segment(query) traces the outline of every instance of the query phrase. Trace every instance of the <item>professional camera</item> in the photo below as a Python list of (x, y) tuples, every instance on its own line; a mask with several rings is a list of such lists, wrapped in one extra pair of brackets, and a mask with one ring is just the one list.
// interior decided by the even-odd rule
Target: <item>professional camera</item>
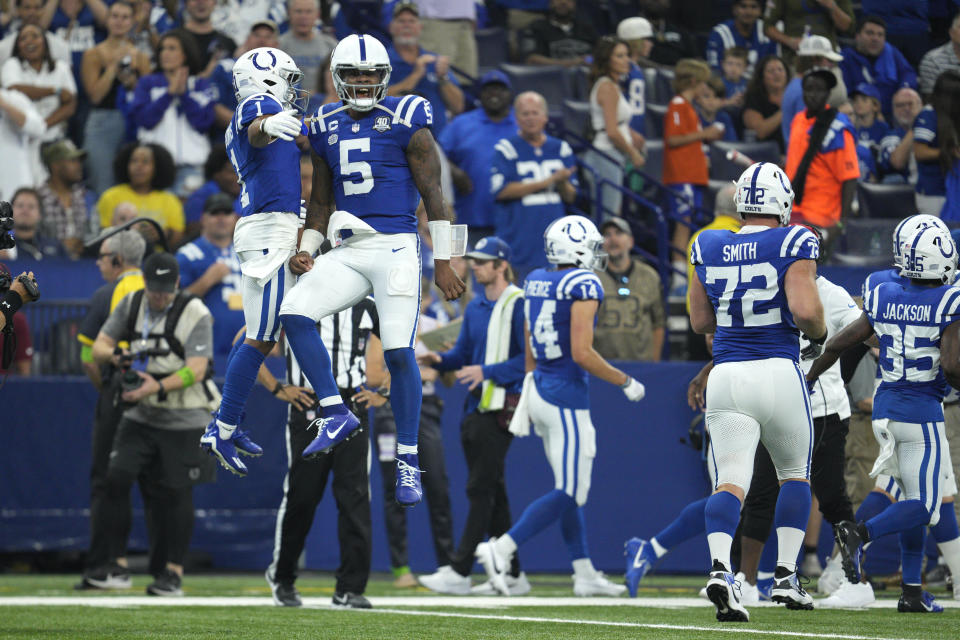
[(163, 357), (171, 352), (167, 349), (151, 348), (138, 350), (131, 353), (124, 353), (118, 346), (115, 350), (115, 354), (119, 356), (119, 366), (120, 384), (116, 404), (120, 404), (120, 394), (137, 389), (143, 384), (144, 380), (133, 367), (133, 363), (139, 361), (145, 362), (151, 357)]
[(12, 206), (8, 201), (0, 201), (0, 250), (8, 249), (16, 246), (12, 232), (14, 225)]

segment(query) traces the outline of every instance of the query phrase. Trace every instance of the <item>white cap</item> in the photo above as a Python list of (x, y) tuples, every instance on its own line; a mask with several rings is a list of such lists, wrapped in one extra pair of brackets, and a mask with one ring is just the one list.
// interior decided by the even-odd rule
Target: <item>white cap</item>
[(835, 62), (843, 61), (843, 56), (835, 51), (829, 39), (823, 36), (817, 35), (808, 35), (801, 39), (798, 51), (798, 56), (817, 56), (822, 57)]
[(651, 23), (646, 19), (642, 17), (631, 17), (623, 20), (618, 24), (617, 31), (617, 37), (627, 41), (653, 37), (653, 31)]

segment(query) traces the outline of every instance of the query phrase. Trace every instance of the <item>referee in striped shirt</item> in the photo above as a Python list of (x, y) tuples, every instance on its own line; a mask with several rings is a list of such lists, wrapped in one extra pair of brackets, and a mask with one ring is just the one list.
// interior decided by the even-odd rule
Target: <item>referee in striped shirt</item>
[[(287, 450), (290, 457), (288, 474), (284, 483), (284, 496), (278, 511), (273, 561), (265, 573), (277, 606), (301, 606), (302, 602), (295, 585), (298, 561), (331, 470), (333, 474), (332, 491), (337, 504), (340, 557), (333, 605), (354, 608), (370, 608), (370, 603), (363, 595), (369, 575), (371, 558), (371, 529), (367, 424), (367, 411), (353, 408), (362, 423), (357, 437), (352, 437), (315, 461), (305, 461), (300, 455), (316, 435), (316, 406), (313, 398), (306, 402), (303, 392), (311, 388), (291, 350), (283, 340), (287, 369), (287, 385), (277, 382), (265, 367), (261, 367), (258, 380), (276, 396), (290, 403), (287, 430)], [(368, 384), (367, 362), (376, 363), (369, 380), (378, 385), (385, 379), (384, 370), (379, 364), (383, 360), (377, 312), (373, 299), (368, 297), (352, 308), (322, 319), (316, 326), (330, 355), (333, 373), (344, 402), (349, 404), (357, 394), (355, 390)]]

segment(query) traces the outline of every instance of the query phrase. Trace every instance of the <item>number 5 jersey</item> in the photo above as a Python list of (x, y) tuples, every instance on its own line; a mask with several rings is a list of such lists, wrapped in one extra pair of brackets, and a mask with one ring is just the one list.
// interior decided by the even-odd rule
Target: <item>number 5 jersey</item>
[(420, 96), (408, 95), (401, 97), (386, 97), (358, 120), (354, 120), (340, 102), (321, 106), (309, 126), (308, 138), (314, 152), (324, 158), (331, 170), (336, 207), (359, 218), (380, 233), (417, 233), (416, 211), (420, 197), (406, 157), (406, 149), (413, 135), (419, 130), (434, 124), (430, 103)]
[(788, 306), (784, 286), (784, 277), (791, 264), (800, 259), (816, 260), (819, 254), (819, 242), (811, 231), (801, 226), (770, 228), (762, 226), (745, 226), (737, 233), (724, 230), (708, 230), (701, 232), (692, 245), (690, 259), (715, 311), (717, 324), (713, 350), (715, 364), (773, 358), (786, 358), (795, 362), (799, 360), (799, 333)]

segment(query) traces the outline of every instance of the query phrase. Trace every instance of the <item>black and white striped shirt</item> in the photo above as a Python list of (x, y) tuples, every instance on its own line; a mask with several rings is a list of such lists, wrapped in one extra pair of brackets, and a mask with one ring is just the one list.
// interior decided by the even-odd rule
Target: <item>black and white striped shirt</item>
[[(368, 339), (371, 332), (379, 338), (379, 321), (375, 304), (372, 298), (368, 297), (353, 307), (321, 319), (317, 326), (323, 342), (329, 352), (335, 381), (340, 389), (351, 391), (366, 382), (365, 355)], [(287, 368), (287, 383), (310, 388), (310, 384), (300, 367), (288, 344), (285, 341), (284, 349)]]

